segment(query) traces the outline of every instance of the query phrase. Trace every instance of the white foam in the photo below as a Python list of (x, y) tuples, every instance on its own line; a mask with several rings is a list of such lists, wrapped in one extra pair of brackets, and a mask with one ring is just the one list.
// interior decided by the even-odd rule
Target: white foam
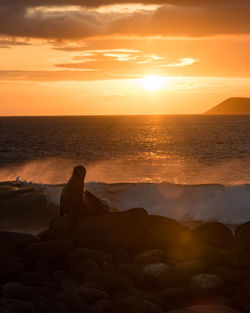
[[(90, 182), (86, 184), (86, 188), (95, 193), (100, 197), (106, 199), (115, 207), (121, 210), (124, 210), (135, 207), (140, 207), (144, 208), (151, 214), (157, 214), (173, 218), (184, 221), (191, 220), (196, 220), (209, 221), (213, 220), (231, 224), (239, 224), (250, 220), (250, 185), (237, 185), (233, 186), (213, 185), (182, 185), (166, 183), (127, 183), (109, 184), (98, 182)], [(59, 200), (62, 186), (36, 185), (39, 188), (43, 188), (47, 194), (50, 201), (59, 204)]]

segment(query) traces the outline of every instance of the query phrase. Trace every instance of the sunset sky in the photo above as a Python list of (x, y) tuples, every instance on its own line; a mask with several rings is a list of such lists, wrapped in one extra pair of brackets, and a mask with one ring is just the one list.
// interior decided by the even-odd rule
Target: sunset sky
[(250, 97), (250, 0), (146, 0), (128, 2), (121, 0), (0, 0), (0, 115), (56, 115), (151, 114), (185, 114), (202, 113), (225, 99), (233, 96)]

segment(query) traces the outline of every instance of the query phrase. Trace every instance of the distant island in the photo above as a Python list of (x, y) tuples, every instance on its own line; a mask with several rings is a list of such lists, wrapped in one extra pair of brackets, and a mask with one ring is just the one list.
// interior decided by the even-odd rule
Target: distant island
[(232, 97), (222, 102), (216, 106), (204, 113), (204, 114), (217, 115), (245, 115), (250, 114), (250, 98), (248, 98)]

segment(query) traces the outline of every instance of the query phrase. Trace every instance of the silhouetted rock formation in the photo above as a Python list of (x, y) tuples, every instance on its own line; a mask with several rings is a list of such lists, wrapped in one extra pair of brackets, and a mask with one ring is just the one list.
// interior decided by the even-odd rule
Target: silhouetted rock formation
[(16, 233), (0, 232), (0, 281), (1, 287), (0, 312), (7, 313), (83, 313), (186, 313), (212, 313), (248, 313), (250, 304), (250, 241), (249, 222), (238, 227), (234, 235), (228, 227), (220, 223), (206, 223), (192, 230), (184, 226), (179, 222), (165, 217), (150, 215), (143, 209), (137, 208), (126, 211), (81, 218), (76, 229), (72, 228), (70, 217), (60, 217), (53, 221), (45, 236), (35, 236)]
[(203, 114), (218, 115), (245, 115), (250, 114), (250, 98), (244, 98), (237, 97), (233, 98), (230, 98), (224, 101), (206, 112)]

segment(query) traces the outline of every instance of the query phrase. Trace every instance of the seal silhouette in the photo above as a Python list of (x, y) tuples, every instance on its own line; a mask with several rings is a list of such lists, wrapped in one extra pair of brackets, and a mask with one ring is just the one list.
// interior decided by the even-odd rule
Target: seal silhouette
[(67, 183), (64, 187), (60, 198), (60, 216), (78, 217), (83, 216), (87, 214), (86, 209), (83, 198), (84, 194), (83, 195), (84, 189), (84, 181), (86, 174), (86, 168), (81, 165), (74, 167), (73, 172), (71, 177)]

